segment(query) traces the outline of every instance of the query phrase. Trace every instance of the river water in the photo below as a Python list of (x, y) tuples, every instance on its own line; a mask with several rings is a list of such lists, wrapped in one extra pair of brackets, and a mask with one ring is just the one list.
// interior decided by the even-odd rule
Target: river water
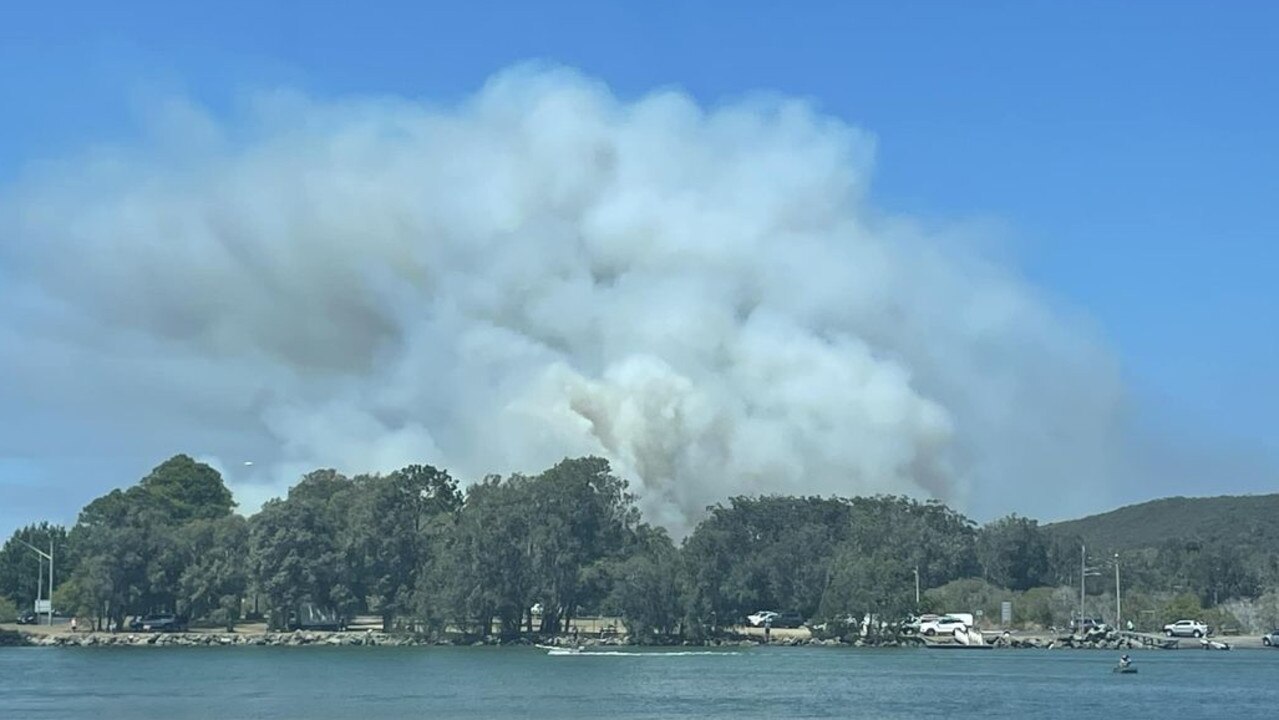
[(1093, 651), (998, 651), (858, 650), (843, 648), (753, 648), (731, 651), (628, 650), (555, 657), (534, 648), (122, 648), (100, 649), (0, 648), (0, 718), (168, 718), (483, 718), (487, 720), (510, 718), (976, 718), (1260, 718), (1279, 717), (1279, 650), (1134, 652), (1139, 675), (1112, 674), (1116, 653)]

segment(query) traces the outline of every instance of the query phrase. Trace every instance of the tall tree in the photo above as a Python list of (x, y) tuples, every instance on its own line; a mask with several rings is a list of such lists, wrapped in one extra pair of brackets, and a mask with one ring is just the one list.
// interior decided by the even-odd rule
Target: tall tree
[(642, 525), (637, 528), (635, 540), (626, 557), (613, 563), (609, 569), (610, 594), (607, 599), (607, 607), (621, 617), (631, 638), (642, 643), (674, 635), (679, 624), (683, 610), (679, 579), (681, 570), (679, 552), (663, 529)]
[(940, 503), (932, 501), (924, 503), (903, 497), (852, 498), (849, 536), (837, 550), (830, 584), (821, 604), (821, 614), (828, 617), (861, 616), (867, 613), (890, 619), (915, 608), (914, 599), (915, 572), (919, 572), (919, 582), (922, 589), (969, 575), (976, 570), (973, 522)]
[(1035, 520), (1018, 516), (1014, 514), (989, 523), (980, 530), (977, 537), (977, 554), (985, 578), (994, 584), (1018, 591), (1023, 591), (1044, 584), (1049, 577), (1049, 554), (1050, 542)]
[(76, 583), (67, 598), (99, 619), (113, 619), (122, 624), (125, 615), (161, 610), (178, 611), (182, 575), (187, 569), (190, 554), (183, 548), (184, 527), (189, 523), (227, 518), (235, 504), (218, 471), (185, 455), (176, 455), (158, 466), (129, 490), (115, 490), (90, 502), (82, 511), (68, 538), (71, 550), (80, 560), (71, 580)]
[(502, 637), (518, 636), (526, 611), (534, 601), (537, 584), (532, 560), (528, 487), (531, 482), (527, 477), (516, 475), (506, 479), (493, 475), (467, 489), (463, 506), (453, 522), (436, 564), (424, 578), (429, 587), (421, 588), (423, 596), (430, 597), (428, 617), (436, 625), (447, 621), (480, 635), (489, 636), (494, 617), (498, 619)]
[(197, 462), (187, 455), (179, 454), (167, 460), (152, 470), (140, 483), (141, 489), (151, 497), (161, 511), (172, 523), (181, 524), (196, 519), (214, 519), (230, 514), (235, 505), (230, 492), (219, 473), (209, 465)]
[(428, 529), (438, 515), (456, 513), (462, 501), (456, 482), (447, 472), (426, 465), (412, 465), (385, 476), (358, 476), (347, 522), (345, 551), (352, 570), (363, 578), (359, 585), (367, 590), (370, 599), (382, 614), (384, 627), (391, 628), (397, 619), (414, 613), (419, 574), (431, 563), (431, 534)]
[(539, 594), (544, 608), (540, 630), (547, 633), (559, 633), (565, 619), (574, 614), (580, 603), (602, 599), (588, 597), (591, 586), (586, 577), (601, 570), (603, 564), (619, 557), (639, 522), (639, 515), (625, 480), (613, 475), (607, 461), (597, 456), (564, 460), (534, 478), (526, 490), (529, 514), (531, 518), (529, 544), (532, 562), (540, 582)]
[(67, 532), (66, 528), (46, 522), (24, 526), (15, 531), (0, 550), (0, 596), (8, 597), (22, 610), (32, 609), (35, 598), (49, 596), (48, 574), (49, 570), (48, 563), (29, 548), (28, 544), (48, 553), (53, 546), (55, 563), (53, 580), (55, 589), (69, 578), (75, 566), (75, 557), (68, 553)]
[(268, 501), (250, 523), (249, 554), (254, 577), (272, 612), (272, 624), (278, 626), (286, 621), (288, 613), (307, 603), (345, 613), (358, 609), (364, 594), (347, 563), (342, 546), (346, 514), (353, 500), (354, 484), (333, 469), (312, 471), (290, 490), (286, 499)]
[[(823, 614), (828, 618), (851, 617), (855, 622), (866, 615), (877, 621), (892, 621), (903, 617), (915, 608), (913, 589), (914, 572), (909, 562), (910, 555), (908, 549), (886, 545), (881, 545), (865, 550), (847, 544), (837, 554), (832, 565), (832, 579), (827, 592), (823, 598)], [(874, 630), (880, 627), (880, 622), (873, 622), (868, 626)]]
[(232, 514), (220, 518), (194, 520), (182, 528), (180, 539), (180, 550), (183, 555), (183, 567), (179, 579), (179, 610), (194, 618), (206, 618), (232, 629), (240, 616), (240, 607), (248, 585), (249, 569), (245, 560), (248, 554), (248, 522), (242, 517)]
[(830, 563), (837, 547), (850, 537), (853, 506), (847, 500), (772, 496), (730, 498), (728, 506), (716, 505), (682, 545), (688, 629), (695, 634), (741, 621), (744, 616), (759, 609), (795, 610), (807, 616), (817, 612), (830, 578)]

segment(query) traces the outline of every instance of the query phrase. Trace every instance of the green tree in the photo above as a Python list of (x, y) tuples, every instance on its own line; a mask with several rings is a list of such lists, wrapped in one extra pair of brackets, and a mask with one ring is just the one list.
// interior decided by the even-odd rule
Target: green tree
[(253, 576), (272, 613), (272, 625), (279, 627), (286, 621), (288, 613), (307, 603), (345, 613), (357, 611), (364, 594), (346, 561), (342, 545), (347, 511), (353, 502), (354, 484), (333, 469), (310, 472), (290, 490), (286, 499), (268, 501), (250, 522), (249, 555)]
[(232, 630), (239, 619), (242, 600), (246, 592), (249, 578), (249, 569), (245, 559), (248, 555), (249, 522), (237, 515), (227, 515), (219, 518), (194, 520), (182, 528), (180, 542), (184, 561), (178, 584), (178, 609), (191, 618), (213, 621)]
[(867, 616), (879, 620), (870, 624), (871, 629), (878, 629), (881, 622), (893, 623), (907, 614), (914, 608), (914, 574), (908, 561), (910, 555), (899, 548), (881, 545), (867, 551), (848, 544), (836, 555), (832, 568), (832, 580), (823, 598), (822, 614), (827, 618), (850, 617), (854, 620)]
[(716, 505), (683, 543), (683, 582), (686, 600), (686, 626), (691, 633), (697, 636), (740, 621), (748, 614), (761, 609), (795, 610), (807, 616), (817, 612), (830, 578), (832, 558), (837, 547), (852, 534), (852, 506), (848, 500), (769, 496), (730, 498), (728, 506)]
[(18, 606), (11, 600), (8, 597), (0, 596), (0, 623), (7, 623), (14, 622), (18, 616)]
[(37, 596), (37, 583), (39, 596), (47, 598), (49, 594), (48, 579), (48, 562), (31, 550), (28, 544), (48, 553), (52, 542), (55, 560), (54, 575), (54, 591), (73, 573), (76, 558), (68, 553), (67, 530), (63, 527), (43, 522), (23, 527), (15, 531), (0, 550), (0, 596), (7, 596), (23, 610), (31, 609)]
[(680, 575), (680, 554), (664, 530), (643, 525), (638, 528), (631, 552), (626, 558), (614, 562), (609, 571), (611, 590), (606, 606), (621, 617), (631, 638), (640, 643), (651, 642), (659, 638), (674, 635), (683, 613), (678, 579)]
[(181, 570), (174, 526), (155, 499), (138, 485), (126, 491), (115, 490), (89, 503), (82, 511), (68, 538), (71, 551), (80, 559), (72, 578), (76, 583), (75, 596), (83, 608), (92, 608), (93, 617), (100, 623), (112, 618), (121, 625), (126, 614), (140, 614), (155, 610), (174, 610), (178, 575)]
[(433, 533), (429, 529), (439, 516), (457, 512), (463, 501), (456, 482), (446, 471), (423, 465), (412, 465), (385, 476), (365, 476), (357, 478), (347, 523), (345, 550), (348, 564), (362, 580), (357, 584), (367, 590), (370, 599), (382, 614), (384, 627), (391, 629), (397, 618), (413, 615), (418, 608), (419, 576), (430, 569)]
[(490, 476), (468, 488), (463, 506), (449, 527), (448, 535), (440, 549), (439, 560), (424, 577), (428, 587), (418, 589), (428, 610), (424, 613), (433, 624), (449, 623), (482, 636), (490, 635), (494, 618), (498, 618), (501, 636), (508, 638), (518, 636), (526, 612), (534, 601), (537, 584), (532, 558), (528, 488), (531, 482), (526, 476), (516, 475), (506, 479)]
[(228, 518), (234, 502), (217, 471), (184, 455), (176, 455), (155, 468), (137, 484), (125, 490), (116, 489), (86, 505), (68, 536), (69, 549), (78, 562), (70, 580), (76, 583), (66, 596), (100, 623), (108, 618), (122, 624), (126, 615), (162, 610), (179, 611), (182, 577), (193, 557), (185, 546), (186, 526), (194, 522)]
[(977, 534), (976, 551), (985, 578), (996, 585), (1018, 591), (1023, 591), (1043, 584), (1048, 579), (1050, 542), (1034, 520), (1014, 515), (1010, 515), (985, 525)]
[(526, 509), (530, 516), (528, 543), (531, 561), (538, 584), (538, 598), (544, 607), (540, 630), (546, 633), (557, 633), (582, 603), (603, 598), (591, 597), (594, 586), (587, 578), (602, 574), (604, 564), (619, 557), (639, 522), (639, 515), (625, 481), (612, 474), (609, 463), (602, 458), (586, 457), (564, 460), (532, 479), (525, 490)]
[(197, 462), (187, 455), (179, 454), (167, 460), (152, 470), (140, 483), (141, 490), (149, 496), (171, 523), (179, 524), (198, 519), (213, 519), (229, 515), (235, 505), (230, 492), (219, 473), (207, 464)]
[(851, 501), (854, 511), (851, 519), (852, 531), (847, 542), (862, 553), (871, 553), (881, 548), (886, 549), (902, 563), (907, 573), (918, 569), (921, 589), (939, 586), (956, 579), (975, 575), (977, 570), (975, 543), (976, 532), (972, 521), (937, 501), (920, 502), (906, 497), (881, 496), (870, 498), (855, 498)]

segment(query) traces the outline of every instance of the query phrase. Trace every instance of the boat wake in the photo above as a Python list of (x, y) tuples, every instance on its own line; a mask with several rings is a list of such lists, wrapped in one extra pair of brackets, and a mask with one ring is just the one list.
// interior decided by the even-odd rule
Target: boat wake
[(581, 656), (604, 657), (655, 658), (701, 656), (729, 656), (743, 654), (737, 651), (681, 651), (659, 652), (609, 651), (597, 651), (575, 650), (564, 648), (553, 648), (546, 653), (552, 656)]

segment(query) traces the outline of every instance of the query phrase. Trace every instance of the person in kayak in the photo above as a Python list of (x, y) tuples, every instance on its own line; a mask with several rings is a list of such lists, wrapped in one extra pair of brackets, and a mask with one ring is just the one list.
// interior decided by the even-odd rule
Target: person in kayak
[(1119, 663), (1119, 668), (1124, 669), (1128, 668), (1131, 664), (1131, 660), (1127, 654), (1121, 656)]

